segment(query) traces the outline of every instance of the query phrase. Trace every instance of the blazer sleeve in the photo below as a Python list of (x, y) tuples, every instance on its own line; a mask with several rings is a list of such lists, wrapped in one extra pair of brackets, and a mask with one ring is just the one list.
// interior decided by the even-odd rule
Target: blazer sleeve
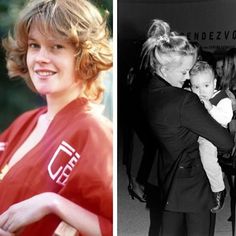
[(213, 119), (199, 99), (195, 94), (190, 92), (186, 94), (183, 102), (181, 110), (181, 122), (183, 126), (191, 130), (195, 133), (205, 138), (214, 144), (219, 149), (223, 151), (229, 151), (234, 145), (232, 137), (227, 129), (223, 128), (220, 124)]

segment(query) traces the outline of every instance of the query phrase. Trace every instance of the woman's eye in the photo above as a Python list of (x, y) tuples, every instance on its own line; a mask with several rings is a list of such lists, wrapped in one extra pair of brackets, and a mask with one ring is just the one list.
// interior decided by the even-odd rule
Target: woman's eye
[(34, 43), (29, 43), (28, 46), (30, 48), (38, 48), (40, 46), (38, 44)]
[(52, 48), (55, 49), (60, 49), (64, 48), (64, 46), (59, 44), (55, 44), (57, 45), (53, 45)]

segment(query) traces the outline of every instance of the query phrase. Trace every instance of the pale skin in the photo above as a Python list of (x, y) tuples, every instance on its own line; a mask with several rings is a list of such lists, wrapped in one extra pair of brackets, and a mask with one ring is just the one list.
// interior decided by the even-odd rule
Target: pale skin
[(175, 55), (174, 57), (173, 55), (173, 63), (170, 63), (170, 65), (163, 65), (157, 73), (165, 80), (173, 86), (176, 87), (182, 88), (186, 80), (189, 79), (189, 72), (195, 62), (195, 57), (191, 55), (183, 56), (179, 55)]
[[(45, 115), (51, 120), (57, 113), (63, 107), (70, 102), (80, 96), (82, 85), (76, 77), (75, 68), (75, 50), (69, 42), (58, 40), (55, 38), (48, 38), (41, 34), (36, 25), (32, 24), (29, 34), (27, 57), (27, 64), (31, 78), (38, 93), (46, 97), (48, 110)], [(0, 236), (8, 236), (16, 235), (25, 226), (41, 219), (45, 216), (52, 213), (58, 216), (61, 220), (66, 222), (78, 230), (84, 235), (89, 236), (97, 236), (101, 235), (99, 224), (98, 216), (85, 209), (63, 197), (55, 193), (49, 192), (36, 195), (26, 200), (13, 205), (2, 214), (0, 216)], [(9, 169), (18, 161), (33, 147), (31, 146), (37, 144), (43, 136), (47, 129), (49, 124), (46, 124), (46, 120), (41, 120), (36, 126), (31, 135), (13, 156), (9, 164)]]
[(16, 232), (24, 226), (39, 220), (49, 213), (55, 214), (68, 223), (79, 230), (82, 234), (87, 235), (101, 235), (99, 226), (97, 216), (83, 208), (72, 202), (54, 193), (49, 192), (47, 193), (43, 193), (21, 202), (17, 204), (12, 205), (8, 210), (1, 215), (0, 220), (1, 229), (9, 231), (2, 233), (0, 232), (2, 236), (9, 235), (15, 235), (9, 232)]
[(213, 96), (215, 88), (216, 88), (216, 80), (214, 76), (211, 71), (203, 71), (205, 72), (200, 72), (190, 78), (191, 83), (191, 87), (192, 91), (198, 95), (200, 99), (204, 104), (205, 107), (209, 112), (213, 107), (209, 100)]

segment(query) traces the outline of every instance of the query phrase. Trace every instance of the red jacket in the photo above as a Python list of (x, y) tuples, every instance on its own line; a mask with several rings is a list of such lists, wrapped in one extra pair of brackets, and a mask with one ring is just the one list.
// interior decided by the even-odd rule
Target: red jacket
[[(42, 140), (34, 147), (18, 162), (13, 166), (0, 182), (0, 213), (4, 212), (11, 205), (43, 192), (55, 192), (76, 203), (82, 207), (94, 213), (99, 217), (100, 227), (103, 235), (112, 235), (112, 126), (110, 121), (93, 109), (91, 107), (86, 99), (82, 98), (73, 101), (65, 107), (55, 116)], [(14, 153), (25, 140), (35, 126), (39, 116), (47, 111), (47, 107), (43, 107), (25, 113), (15, 120), (11, 126), (4, 132), (0, 136), (0, 144), (6, 144), (0, 146), (0, 171), (7, 164)], [(61, 220), (54, 215), (48, 215), (41, 220), (33, 224), (27, 226), (20, 235), (35, 236), (40, 235), (51, 236), (54, 231)]]

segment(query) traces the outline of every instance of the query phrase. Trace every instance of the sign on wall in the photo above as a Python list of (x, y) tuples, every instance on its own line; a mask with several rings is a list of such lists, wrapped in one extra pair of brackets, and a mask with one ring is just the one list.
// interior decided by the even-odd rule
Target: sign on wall
[[(236, 1), (224, 0), (220, 1), (188, 2), (178, 3), (160, 3), (152, 2), (146, 3), (142, 2), (130, 3), (121, 3), (119, 8), (120, 26), (120, 37), (126, 37), (130, 38), (145, 36), (152, 19), (157, 18), (167, 21), (171, 26), (173, 30), (184, 34), (192, 41), (198, 41), (203, 48), (204, 49), (210, 51), (215, 51), (226, 50), (229, 48), (236, 47), (236, 16), (235, 12), (236, 6)], [(125, 30), (125, 35), (122, 35), (122, 24)]]

